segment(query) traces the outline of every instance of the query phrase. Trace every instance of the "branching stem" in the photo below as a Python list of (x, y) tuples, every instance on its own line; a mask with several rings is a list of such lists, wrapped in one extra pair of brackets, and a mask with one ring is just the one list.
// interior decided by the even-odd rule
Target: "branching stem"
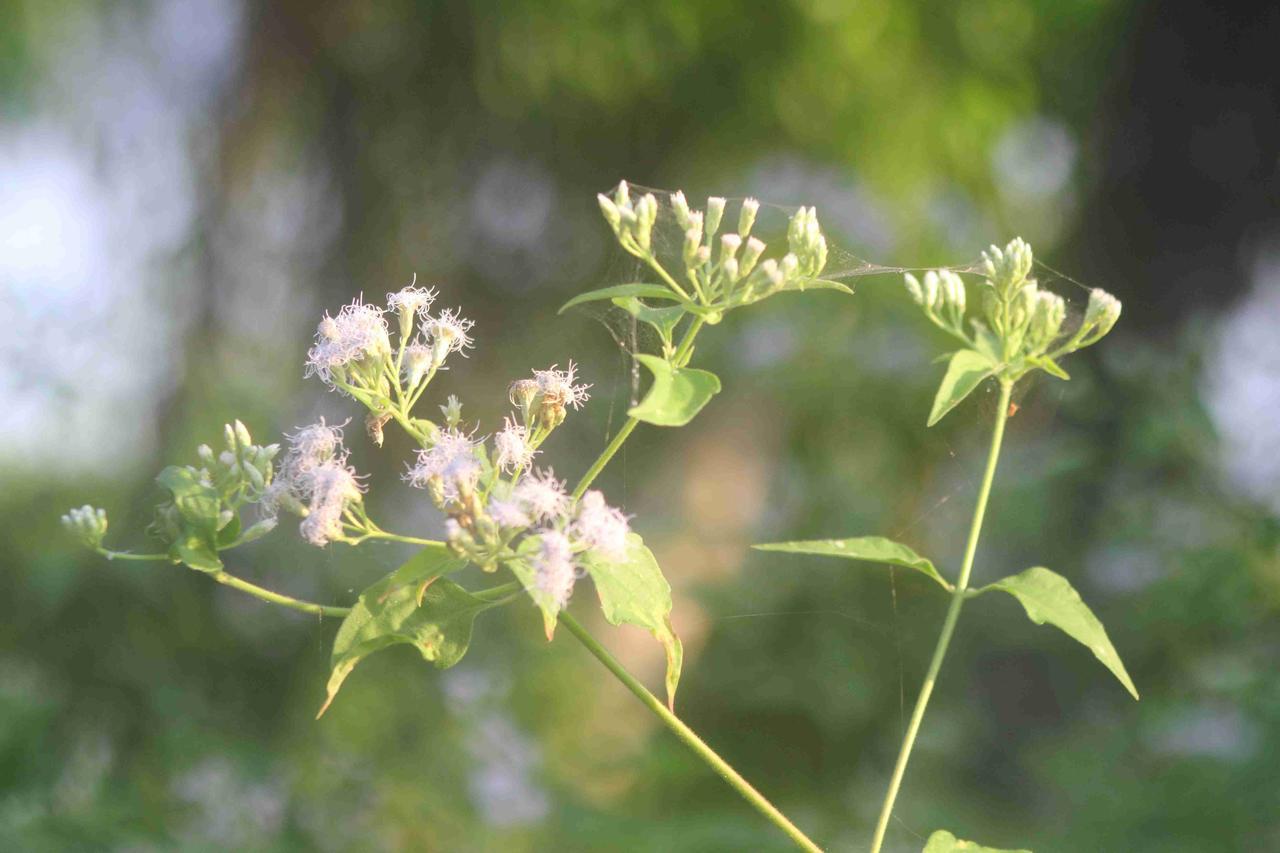
[(960, 573), (952, 594), (951, 601), (918, 698), (900, 749), (873, 838), (871, 853), (880, 853), (894, 806), (919, 729), (956, 625), (961, 608), (967, 597), (966, 593), (1001, 447), (1009, 406), (1012, 383), (1006, 379), (1001, 379), (1001, 391), (990, 449), (969, 533)]

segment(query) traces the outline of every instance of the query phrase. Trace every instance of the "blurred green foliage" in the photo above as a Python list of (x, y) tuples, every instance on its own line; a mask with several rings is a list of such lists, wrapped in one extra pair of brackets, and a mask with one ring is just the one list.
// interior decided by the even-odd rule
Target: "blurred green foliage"
[[(1081, 166), (1062, 191), (1033, 199), (1004, 195), (992, 154), (1012, 124), (1049, 114), (1083, 138), (1130, 19), (1120, 4), (973, 0), (960, 3), (710, 2), (205, 4), (239, 33), (213, 99), (188, 123), (193, 227), (158, 272), (157, 322), (172, 321), (169, 379), (141, 409), (100, 398), (103, 416), (137, 424), (136, 446), (102, 447), (126, 461), (85, 472), (0, 454), (0, 846), (5, 849), (780, 850), (787, 846), (567, 638), (546, 644), (535, 607), (486, 613), (463, 665), (441, 674), (405, 648), (369, 658), (318, 723), (335, 623), (272, 608), (177, 567), (103, 562), (63, 537), (57, 516), (87, 501), (107, 507), (119, 547), (143, 546), (157, 472), (238, 416), (264, 441), (320, 412), (340, 420), (355, 409), (301, 381), (306, 338), (321, 309), (404, 285), (414, 270), (478, 321), (479, 349), (442, 381), (487, 425), (503, 414), (506, 382), (533, 367), (578, 358), (596, 396), (546, 451), (562, 476), (582, 470), (626, 409), (632, 373), (589, 314), (554, 315), (573, 293), (625, 280), (593, 194), (620, 179), (816, 206), (836, 244), (884, 263), (956, 261), (1017, 229), (1059, 266), (1053, 240), (1068, 231), (1091, 173)], [(1102, 619), (1144, 698), (1138, 705), (1067, 638), (1029, 624), (1011, 600), (963, 617), (890, 829), (890, 850), (917, 850), (937, 827), (996, 846), (1052, 851), (1264, 850), (1279, 847), (1280, 682), (1273, 677), (1280, 601), (1280, 521), (1222, 487), (1215, 433), (1199, 399), (1205, 323), (1126, 335), (1124, 319), (1111, 339), (1072, 365), (1072, 383), (1031, 382), (1022, 387), (973, 580), (979, 584), (1039, 564), (1068, 576)], [(686, 656), (678, 712), (813, 837), (836, 851), (864, 849), (944, 604), (916, 575), (747, 551), (750, 542), (886, 533), (953, 569), (976, 488), (991, 401), (981, 390), (935, 429), (923, 428), (939, 372), (898, 278), (860, 278), (857, 295), (792, 294), (735, 314), (699, 340), (699, 362), (722, 377), (725, 389), (685, 431), (642, 426), (600, 482), (629, 511), (673, 583)], [(0, 32), (0, 112), (8, 127), (62, 119), (97, 140), (86, 94), (59, 77), (72, 39), (91, 32), (95, 51), (132, 51), (157, 9), (150, 4), (10, 2)], [(284, 528), (228, 558), (228, 569), (293, 595), (341, 604), (407, 556), (401, 547), (309, 549)], [(357, 463), (380, 483), (372, 512), (430, 532), (437, 522), (418, 495), (394, 485), (409, 445), (390, 435), (385, 449), (357, 448)], [(638, 629), (608, 627), (578, 603), (627, 664), (658, 687), (662, 652)], [(156, 56), (138, 52), (147, 79), (169, 82)]]

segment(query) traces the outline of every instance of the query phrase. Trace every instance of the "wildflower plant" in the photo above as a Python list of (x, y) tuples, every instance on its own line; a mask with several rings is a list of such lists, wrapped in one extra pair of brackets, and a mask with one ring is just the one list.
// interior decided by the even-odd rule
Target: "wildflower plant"
[[(478, 615), (525, 597), (537, 608), (548, 641), (562, 625), (704, 762), (803, 850), (821, 849), (674, 714), (674, 703), (683, 661), (683, 648), (670, 622), (671, 590), (655, 558), (626, 515), (592, 484), (640, 423), (673, 428), (691, 422), (721, 388), (716, 374), (691, 366), (696, 336), (734, 311), (779, 293), (814, 289), (853, 292), (835, 278), (885, 269), (828, 271), (830, 249), (812, 207), (790, 213), (783, 247), (771, 251), (758, 233), (759, 202), (709, 198), (702, 209), (692, 209), (683, 193), (633, 195), (625, 182), (597, 201), (621, 248), (638, 261), (647, 278), (584, 293), (561, 308), (604, 302), (653, 331), (654, 351), (628, 353), (652, 375), (647, 391), (573, 488), (540, 460), (543, 446), (569, 416), (589, 402), (591, 389), (572, 360), (514, 379), (505, 391), (512, 410), (491, 434), (465, 418), (461, 399), (453, 393), (432, 405), (422, 399), (435, 380), (475, 346), (474, 325), (456, 309), (435, 310), (437, 292), (413, 283), (376, 304), (360, 298), (321, 319), (306, 358), (306, 373), (359, 405), (366, 440), (381, 448), (386, 428), (395, 423), (417, 446), (402, 475), (445, 518), (442, 542), (389, 531), (371, 519), (364, 497), (372, 484), (350, 464), (348, 445), (361, 431), (350, 420), (312, 423), (285, 435), (283, 445), (257, 445), (239, 420), (225, 428), (222, 451), (198, 447), (198, 464), (165, 468), (156, 480), (165, 494), (150, 530), (160, 550), (141, 554), (108, 549), (106, 512), (86, 505), (62, 517), (69, 534), (107, 558), (179, 563), (270, 603), (343, 620), (335, 637), (322, 715), (362, 659), (392, 645), (410, 644), (439, 669), (453, 666), (465, 655)], [(1080, 326), (1064, 332), (1065, 304), (1031, 280), (1032, 250), (1018, 240), (985, 254), (978, 312), (970, 312), (966, 283), (949, 269), (906, 278), (907, 289), (929, 320), (958, 340), (928, 422), (934, 424), (988, 378), (1002, 389), (993, 442), (962, 567), (954, 584), (909, 547), (876, 537), (756, 546), (764, 549), (846, 557), (907, 567), (929, 576), (951, 596), (951, 605), (886, 798), (873, 847), (878, 851), (919, 725), (964, 601), (996, 589), (1014, 595), (1035, 622), (1054, 624), (1085, 644), (1137, 695), (1105, 632), (1065, 579), (1039, 567), (971, 591), (969, 579), (1015, 382), (1035, 369), (1067, 379), (1057, 360), (1102, 338), (1119, 318), (1119, 302), (1095, 290)], [(220, 553), (271, 532), (283, 516), (296, 517), (301, 538), (318, 548), (386, 539), (419, 547), (406, 562), (365, 589), (351, 606), (323, 605), (265, 589), (226, 572)], [(662, 646), (666, 655), (665, 703), (628, 672), (567, 610), (580, 581), (589, 576), (607, 622), (644, 627)], [(478, 588), (454, 580), (467, 566), (511, 580)], [(941, 831), (929, 840), (928, 853), (978, 848)]]
[[(1010, 415), (1013, 384), (1037, 369), (1064, 381), (1069, 378), (1057, 359), (1100, 341), (1113, 328), (1121, 313), (1121, 302), (1101, 289), (1091, 290), (1083, 318), (1074, 329), (1066, 328), (1066, 306), (1062, 297), (1041, 289), (1031, 274), (1034, 264), (1032, 248), (1019, 238), (1002, 248), (992, 245), (983, 255), (977, 287), (979, 311), (969, 311), (968, 286), (955, 270), (930, 271), (921, 279), (907, 272), (904, 286), (927, 319), (963, 345), (947, 356), (947, 368), (934, 400), (927, 424), (933, 426), (987, 380), (996, 380), (999, 390), (992, 440), (961, 564), (954, 582), (943, 576), (934, 563), (903, 544), (877, 536), (756, 545), (761, 550), (836, 557), (911, 569), (932, 579), (950, 598), (950, 604), (901, 746), (875, 830), (871, 850), (876, 853), (881, 849), (905, 771), (964, 602), (996, 591), (1014, 596), (1034, 623), (1052, 625), (1087, 647), (1136, 700), (1138, 693), (1104, 628), (1067, 579), (1046, 567), (1034, 567), (974, 589), (970, 588), (971, 574), (1007, 422)], [(959, 840), (941, 829), (930, 837), (924, 853), (948, 853), (955, 850), (1000, 851)]]
[[(649, 391), (573, 489), (537, 461), (546, 440), (591, 397), (574, 361), (535, 370), (506, 388), (512, 411), (491, 435), (466, 420), (460, 398), (450, 394), (431, 417), (423, 398), (433, 381), (474, 346), (473, 323), (454, 309), (434, 310), (437, 292), (413, 283), (376, 304), (360, 298), (321, 319), (306, 357), (306, 374), (360, 405), (367, 439), (380, 448), (388, 425), (397, 424), (418, 446), (402, 476), (445, 516), (445, 540), (436, 541), (388, 531), (371, 519), (364, 497), (371, 484), (349, 462), (350, 421), (307, 424), (284, 436), (284, 445), (256, 446), (240, 421), (226, 428), (224, 451), (198, 448), (199, 465), (166, 468), (156, 479), (166, 494), (151, 530), (162, 546), (156, 553), (120, 552), (105, 547), (106, 512), (87, 506), (64, 515), (63, 524), (82, 544), (109, 558), (180, 563), (264, 600), (301, 611), (343, 618), (334, 642), (323, 714), (360, 661), (383, 648), (408, 643), (439, 668), (451, 667), (465, 655), (477, 616), (526, 595), (538, 609), (548, 641), (561, 624), (703, 760), (805, 850), (819, 848), (673, 713), (683, 658), (682, 646), (670, 623), (671, 590), (654, 556), (631, 526), (631, 519), (591, 485), (639, 422), (673, 427), (689, 423), (721, 387), (714, 373), (689, 367), (697, 332), (732, 310), (784, 291), (822, 288), (849, 291), (844, 284), (819, 278), (827, 262), (827, 244), (813, 209), (802, 208), (791, 217), (785, 254), (767, 258), (765, 243), (751, 235), (759, 204), (750, 198), (739, 205), (736, 233), (721, 233), (727, 201), (712, 197), (702, 212), (689, 209), (682, 192), (665, 199), (684, 236), (679, 276), (672, 276), (653, 248), (658, 199), (650, 192), (632, 202), (625, 182), (600, 205), (622, 248), (644, 261), (660, 283), (632, 283), (584, 294), (564, 307), (606, 299), (657, 331), (660, 352), (633, 354), (654, 375)], [(420, 547), (408, 561), (364, 590), (350, 607), (316, 604), (271, 591), (227, 573), (219, 554), (272, 531), (283, 516), (297, 517), (300, 537), (317, 547), (388, 539)], [(632, 676), (566, 610), (579, 581), (590, 576), (607, 622), (642, 626), (662, 644), (666, 655), (665, 704)], [(450, 578), (470, 565), (486, 573), (508, 573), (512, 581), (471, 590)]]

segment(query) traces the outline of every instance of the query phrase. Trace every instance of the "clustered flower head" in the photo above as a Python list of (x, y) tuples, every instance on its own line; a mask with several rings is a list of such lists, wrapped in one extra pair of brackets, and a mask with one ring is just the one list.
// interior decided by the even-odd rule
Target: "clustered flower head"
[(560, 370), (554, 365), (544, 370), (533, 370), (533, 379), (522, 379), (512, 383), (508, 394), (511, 404), (517, 407), (521, 423), (529, 434), (542, 434), (553, 430), (563, 422), (569, 408), (576, 410), (589, 399), (590, 384), (577, 382), (577, 366), (571, 360), (565, 370)]
[(704, 210), (692, 210), (682, 190), (669, 195), (670, 209), (683, 240), (679, 257), (687, 286), (671, 279), (654, 250), (652, 234), (659, 203), (651, 192), (632, 202), (629, 186), (623, 181), (611, 197), (601, 194), (597, 197), (603, 214), (624, 249), (652, 266), (683, 302), (698, 304), (712, 310), (701, 313), (707, 322), (716, 322), (725, 310), (755, 302), (782, 290), (801, 290), (819, 277), (827, 264), (828, 248), (814, 208), (801, 208), (791, 216), (787, 231), (788, 251), (779, 258), (763, 258), (768, 246), (752, 234), (761, 204), (754, 198), (743, 199), (738, 208), (737, 231), (719, 234), (728, 202), (722, 197), (708, 197)]
[[(462, 353), (474, 344), (470, 334), (473, 324), (452, 308), (434, 315), (429, 312), (437, 297), (435, 289), (411, 285), (386, 295), (386, 308), (359, 299), (341, 309), (336, 316), (326, 314), (319, 323), (314, 344), (307, 354), (307, 375), (316, 375), (330, 387), (369, 405), (379, 401), (391, 401), (396, 393), (392, 383), (404, 383), (398, 390), (408, 397), (417, 396), (437, 370), (444, 369), (448, 355)], [(393, 345), (386, 316), (389, 312), (397, 317), (397, 338)]]
[(349, 511), (362, 502), (364, 489), (356, 472), (348, 463), (348, 452), (343, 443), (343, 425), (328, 425), (323, 418), (316, 423), (306, 426), (287, 436), (289, 447), (280, 471), (264, 499), (264, 505), (273, 510), (283, 508), (303, 517), (299, 530), (304, 539), (313, 545), (322, 546), (345, 536), (344, 521)]
[(474, 488), (482, 471), (482, 464), (476, 453), (479, 443), (471, 435), (464, 433), (455, 427), (451, 427), (439, 433), (435, 442), (431, 447), (417, 451), (417, 461), (406, 473), (405, 480), (415, 487), (429, 489), (439, 503), (457, 500), (461, 494)]
[(1035, 265), (1031, 246), (1017, 237), (1003, 248), (993, 245), (983, 252), (980, 268), (986, 279), (980, 284), (983, 319), (966, 317), (966, 287), (960, 276), (952, 270), (929, 271), (922, 280), (909, 273), (905, 275), (906, 290), (933, 323), (976, 350), (1005, 365), (1012, 379), (1035, 367), (1066, 377), (1052, 360), (1095, 343), (1110, 331), (1121, 313), (1120, 301), (1101, 289), (1092, 290), (1082, 323), (1074, 332), (1064, 336), (1063, 328), (1067, 313), (1063, 297), (1042, 289), (1030, 273)]

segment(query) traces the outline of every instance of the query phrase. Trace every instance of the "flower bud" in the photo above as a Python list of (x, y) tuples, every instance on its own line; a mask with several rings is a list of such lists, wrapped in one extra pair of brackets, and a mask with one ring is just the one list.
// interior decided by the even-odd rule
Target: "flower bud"
[(707, 202), (705, 216), (705, 233), (709, 236), (714, 236), (719, 229), (725, 208), (726, 200), (721, 197), (710, 197)]
[(701, 234), (700, 230), (690, 228), (685, 233), (685, 237), (682, 254), (686, 268), (694, 266), (698, 249), (700, 245), (701, 238)]
[(940, 284), (937, 272), (931, 270), (926, 273), (923, 283), (923, 306), (928, 312), (932, 312), (934, 308), (938, 305), (939, 299)]
[(651, 194), (645, 194), (637, 203), (635, 208), (637, 221), (634, 232), (637, 243), (646, 250), (650, 248), (652, 229), (656, 220), (657, 210), (657, 203), (655, 197)]
[(224, 441), (225, 445), (230, 451), (234, 451), (236, 447), (236, 433), (234, 427), (230, 424), (226, 424), (224, 427)]
[(614, 199), (616, 206), (621, 210), (629, 209), (631, 206), (629, 191), (629, 187), (626, 181), (622, 179), (616, 189)]
[(766, 247), (762, 241), (754, 237), (747, 238), (747, 240), (742, 252), (740, 263), (741, 275), (747, 275), (752, 271)]
[(949, 270), (945, 270), (940, 273), (940, 278), (942, 287), (941, 296), (955, 323), (958, 324), (964, 315), (966, 307), (966, 292), (964, 284), (958, 275)]
[(449, 395), (447, 399), (446, 404), (439, 407), (444, 417), (446, 424), (451, 427), (455, 427), (461, 422), (462, 414), (462, 405), (459, 399), (456, 395)]
[(736, 282), (739, 277), (739, 265), (737, 259), (731, 257), (722, 262), (722, 270), (730, 282)]
[[(621, 219), (619, 210), (612, 200), (603, 194), (598, 194), (597, 199), (602, 213), (607, 222), (616, 233), (620, 229)], [(323, 322), (322, 324), (322, 334), (323, 332)]]
[(206, 465), (212, 465), (214, 461), (214, 455), (211, 447), (206, 444), (200, 444), (197, 449), (197, 455), (202, 463)]
[(748, 237), (756, 220), (759, 208), (759, 201), (753, 198), (747, 198), (742, 203), (740, 211), (738, 227), (738, 233), (744, 238)]
[(432, 364), (432, 350), (428, 347), (421, 344), (414, 344), (407, 348), (404, 355), (403, 370), (409, 389), (414, 389), (421, 381)]
[(1034, 349), (1043, 349), (1057, 337), (1065, 316), (1065, 303), (1059, 295), (1046, 291), (1040, 291), (1036, 296), (1028, 329), (1028, 343)]
[(1099, 288), (1091, 290), (1084, 321), (1085, 326), (1094, 327), (1089, 336), (1089, 343), (1094, 342), (1108, 334), (1118, 320), (1122, 309), (1121, 302), (1112, 295)]
[(108, 527), (106, 510), (86, 505), (79, 508), (71, 510), (61, 517), (61, 522), (65, 530), (88, 548), (95, 549), (100, 547)]
[(734, 257), (742, 243), (742, 239), (738, 234), (729, 233), (722, 236), (720, 241), (721, 247), (720, 261), (723, 263), (728, 259)]
[(784, 283), (789, 283), (796, 277), (799, 265), (799, 261), (795, 254), (788, 252), (782, 259), (779, 265), (779, 269)]
[(241, 448), (249, 448), (252, 444), (252, 438), (246, 426), (238, 418), (234, 423), (234, 430), (238, 441), (239, 441)]
[(1020, 238), (1015, 238), (1002, 249), (993, 245), (983, 254), (983, 270), (1004, 300), (1011, 301), (1030, 273), (1033, 263), (1033, 254), (1030, 246)]
[(906, 273), (904, 276), (904, 283), (907, 291), (914, 302), (918, 305), (924, 305), (924, 293), (921, 285), (918, 279), (912, 273)]
[(706, 264), (710, 261), (711, 251), (708, 246), (702, 245), (696, 250), (694, 257), (694, 262), (693, 266), (702, 266)]
[(676, 220), (682, 229), (689, 229), (691, 225), (690, 218), (691, 213), (687, 203), (686, 197), (682, 191), (677, 191), (670, 196), (670, 202), (676, 218)]

